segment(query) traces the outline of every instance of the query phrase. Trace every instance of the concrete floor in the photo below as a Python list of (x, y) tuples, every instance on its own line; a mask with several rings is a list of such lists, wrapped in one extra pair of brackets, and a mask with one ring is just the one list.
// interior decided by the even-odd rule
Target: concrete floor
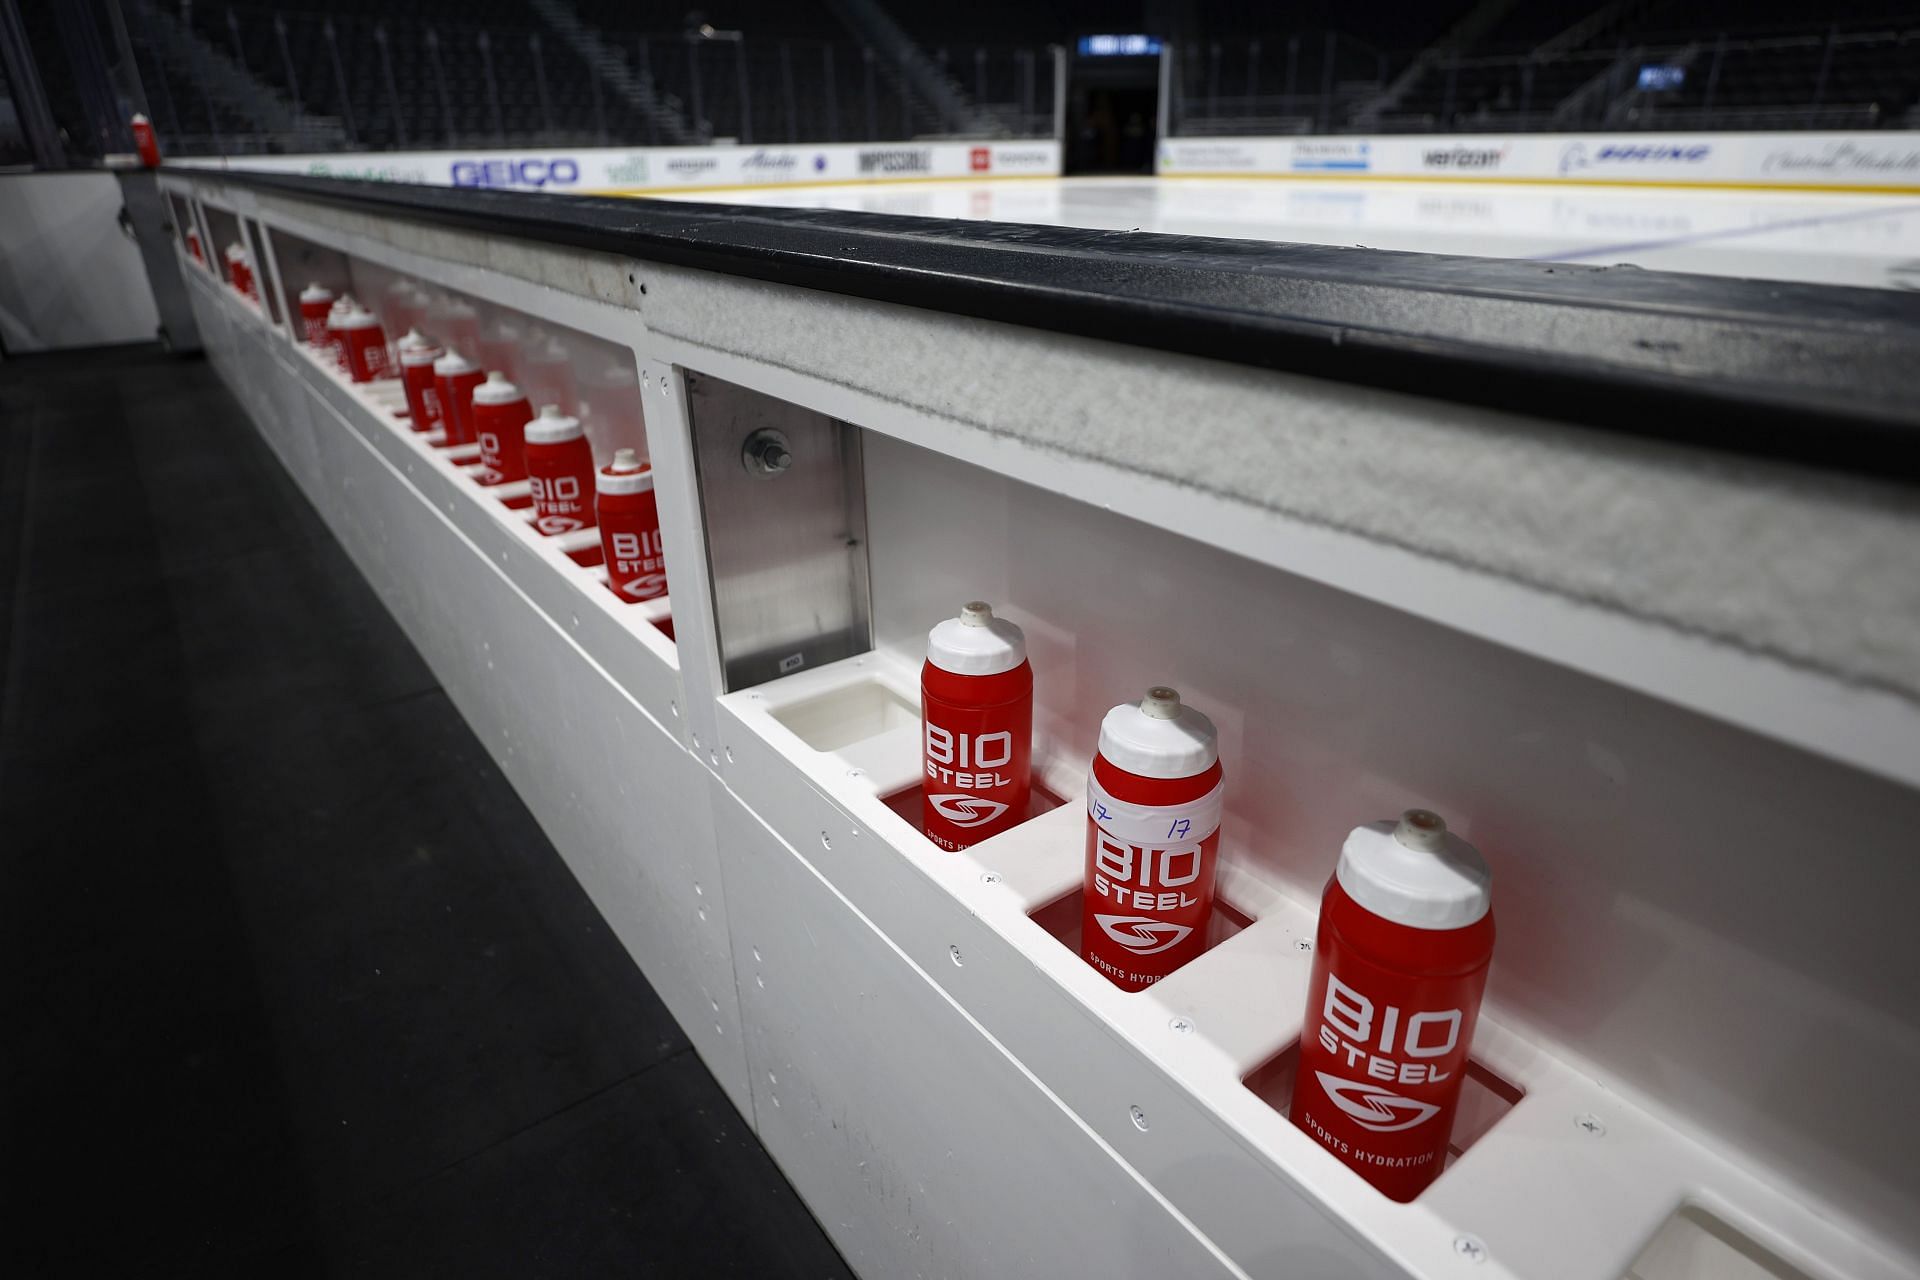
[(850, 1274), (398, 629), (204, 365), (135, 347), (0, 363), (0, 946), (8, 1195), (0, 1267), (8, 1275), (704, 1276), (829, 1278)]

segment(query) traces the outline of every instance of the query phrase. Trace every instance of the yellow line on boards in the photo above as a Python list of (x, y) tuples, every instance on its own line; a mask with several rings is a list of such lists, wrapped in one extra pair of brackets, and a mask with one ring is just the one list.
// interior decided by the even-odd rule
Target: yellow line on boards
[(1920, 195), (1920, 185), (1790, 184), (1773, 182), (1689, 181), (1683, 180), (1574, 178), (1558, 176), (1487, 176), (1320, 172), (1263, 173), (1259, 172), (1161, 171), (1155, 177), (1182, 179), (1431, 183), (1461, 185), (1531, 185), (1646, 188), (1686, 190), (1763, 191), (1801, 193)]

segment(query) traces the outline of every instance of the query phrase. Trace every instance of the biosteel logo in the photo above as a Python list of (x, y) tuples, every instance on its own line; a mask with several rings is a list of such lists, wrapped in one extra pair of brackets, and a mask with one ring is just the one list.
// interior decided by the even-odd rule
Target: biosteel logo
[(1375, 1132), (1387, 1133), (1411, 1129), (1426, 1121), (1441, 1109), (1436, 1105), (1401, 1096), (1377, 1085), (1346, 1079), (1316, 1070), (1315, 1076), (1335, 1106), (1362, 1127)]
[(928, 795), (929, 802), (940, 816), (957, 827), (969, 828), (983, 825), (992, 821), (1008, 810), (1007, 804), (962, 793), (956, 794)]
[(1433, 1060), (1447, 1058), (1458, 1044), (1463, 1021), (1462, 1009), (1408, 1012), (1391, 1005), (1382, 1006), (1336, 976), (1329, 973), (1317, 1038), (1323, 1049), (1338, 1056), (1345, 1067), (1372, 1079), (1403, 1084), (1437, 1084), (1452, 1077)]
[(1125, 916), (1096, 913), (1095, 920), (1111, 940), (1136, 955), (1147, 956), (1167, 951), (1185, 939), (1193, 930), (1188, 926), (1143, 916)]
[(969, 156), (969, 169), (973, 172), (986, 172), (991, 171), (993, 164), (993, 154), (990, 147), (975, 147), (970, 149)]
[(1705, 162), (1712, 153), (1711, 144), (1605, 144), (1590, 149), (1586, 143), (1573, 142), (1561, 152), (1559, 172), (1565, 174), (1588, 169), (1624, 165), (1693, 165)]
[(451, 166), (452, 185), (459, 187), (524, 187), (543, 188), (548, 185), (565, 186), (579, 183), (580, 173), (577, 161), (565, 157), (550, 160), (542, 159), (455, 160)]

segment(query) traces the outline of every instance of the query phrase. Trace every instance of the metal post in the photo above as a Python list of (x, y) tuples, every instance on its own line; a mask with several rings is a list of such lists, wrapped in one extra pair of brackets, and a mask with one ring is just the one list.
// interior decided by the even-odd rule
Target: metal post
[(1052, 48), (1053, 97), (1054, 101), (1053, 110), (1052, 137), (1064, 145), (1066, 139), (1068, 50), (1064, 46), (1055, 44)]
[(388, 96), (394, 124), (395, 139), (400, 148), (406, 148), (409, 143), (391, 60), (388, 35), (384, 22), (375, 24), (374, 39), (379, 51), (384, 81)]
[(1809, 123), (1812, 123), (1823, 100), (1837, 38), (1837, 25), (1830, 26), (1824, 47), (1809, 114)]
[(235, 11), (230, 6), (226, 12), (226, 21), (234, 48), (236, 62), (243, 73), (251, 74), (247, 62), (238, 19)]
[(548, 86), (544, 68), (541, 37), (537, 31), (529, 35), (528, 42), (536, 83), (536, 90), (548, 146), (555, 143), (555, 129)]
[(1175, 50), (1172, 42), (1165, 42), (1162, 46), (1158, 70), (1159, 74), (1156, 133), (1157, 139), (1163, 140), (1171, 137), (1174, 125), (1174, 70)]
[(711, 141), (713, 132), (706, 118), (703, 102), (703, 85), (700, 71), (699, 46), (696, 37), (689, 35), (687, 45), (690, 85), (690, 102), (695, 128), (703, 141)]
[(833, 48), (831, 44), (824, 44), (823, 49), (824, 83), (826, 91), (827, 127), (827, 140), (836, 143), (839, 139), (839, 122), (837, 102), (837, 83), (835, 78)]
[[(648, 102), (653, 103), (656, 83), (652, 72), (649, 40), (643, 36), (638, 39), (639, 74)], [(655, 110), (650, 107), (646, 112), (649, 144), (656, 146), (659, 142), (659, 124)]]
[(736, 52), (736, 72), (738, 87), (740, 122), (739, 141), (743, 144), (751, 144), (753, 140), (751, 117), (751, 107), (748, 70), (745, 51), (745, 38), (743, 34), (734, 40)]
[(1726, 34), (1723, 30), (1719, 35), (1716, 44), (1715, 53), (1709, 71), (1706, 88), (1703, 97), (1703, 117), (1710, 116), (1716, 92), (1726, 47)]
[(290, 53), (285, 20), (281, 14), (275, 14), (274, 21), (276, 39), (293, 105), (296, 127), (304, 111), (304, 107), (299, 88), (299, 82)]
[(443, 113), (446, 142), (449, 147), (457, 146), (454, 117), (440, 54), (440, 43), (435, 28), (428, 27), (425, 33), (425, 39)]
[(335, 28), (330, 18), (323, 23), (323, 33), (329, 52), (339, 98), (341, 117), (349, 145), (358, 148), (357, 133), (344, 70), (338, 47)]
[(910, 64), (908, 54), (903, 50), (900, 63), (900, 76), (899, 83), (901, 103), (902, 131), (900, 136), (904, 139), (910, 139), (915, 133), (912, 116), (912, 83), (910, 75)]
[(1219, 42), (1213, 42), (1209, 48), (1206, 88), (1207, 104), (1207, 114), (1210, 121), (1217, 121), (1219, 117), (1218, 104), (1218, 93), (1222, 50)]
[(789, 42), (782, 40), (779, 50), (784, 109), (787, 123), (787, 136), (789, 144), (798, 143), (797, 103), (794, 85)]
[(1332, 132), (1333, 108), (1332, 103), (1335, 55), (1337, 51), (1337, 34), (1329, 30), (1325, 36), (1320, 112), (1320, 132), (1328, 133)]
[(866, 108), (866, 140), (877, 140), (878, 136), (877, 105), (875, 83), (874, 54), (872, 48), (863, 46), (862, 51)]
[(595, 124), (596, 139), (599, 145), (604, 146), (608, 145), (609, 140), (603, 104), (600, 70), (598, 66), (590, 66), (588, 78)]
[(155, 68), (160, 101), (164, 106), (165, 112), (171, 123), (171, 132), (179, 136), (183, 131), (183, 122), (172, 94), (164, 63), (156, 59)]
[(134, 110), (147, 114), (151, 121), (153, 113), (148, 101), (143, 80), (132, 46), (119, 0), (107, 0), (106, 10), (118, 58), (123, 69), (121, 84), (131, 98)]
[(481, 56), (483, 77), (489, 104), (493, 132), (496, 143), (504, 146), (506, 142), (505, 129), (491, 54), (491, 43), (489, 33), (483, 29), (476, 38), (476, 46)]

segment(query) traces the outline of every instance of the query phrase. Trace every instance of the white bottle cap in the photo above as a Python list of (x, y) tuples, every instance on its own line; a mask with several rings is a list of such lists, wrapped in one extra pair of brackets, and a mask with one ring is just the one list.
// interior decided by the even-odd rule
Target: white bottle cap
[(298, 299), (303, 303), (314, 303), (334, 300), (334, 296), (332, 292), (316, 282), (310, 282), (300, 294)]
[(649, 463), (640, 459), (637, 451), (629, 448), (617, 449), (611, 464), (597, 473), (596, 486), (599, 493), (611, 495), (627, 495), (649, 491), (654, 487), (654, 476)]
[(939, 622), (929, 633), (927, 659), (937, 668), (959, 675), (982, 676), (997, 674), (1017, 668), (1026, 658), (1024, 634), (1016, 624), (994, 616), (989, 604), (975, 600), (964, 605), (959, 616)]
[(505, 405), (524, 398), (520, 389), (497, 369), (488, 373), (485, 381), (473, 389), (472, 398), (474, 404)]
[(339, 328), (355, 330), (379, 327), (379, 321), (372, 313), (366, 310), (357, 308), (342, 316), (339, 321)]
[(578, 419), (562, 414), (556, 404), (545, 404), (540, 407), (539, 416), (528, 423), (525, 432), (526, 442), (530, 444), (550, 444), (561, 443), (582, 437), (584, 431)]
[(1158, 778), (1183, 778), (1199, 774), (1210, 768), (1218, 759), (1216, 730), (1209, 718), (1194, 708), (1182, 704), (1176, 690), (1161, 685), (1150, 689), (1140, 703), (1121, 704), (1111, 709), (1102, 721), (1098, 753), (1118, 768), (1135, 775)]
[(402, 364), (409, 367), (433, 364), (443, 353), (435, 343), (417, 330), (411, 330), (398, 343)]
[(474, 371), (476, 367), (457, 351), (449, 351), (434, 361), (433, 367), (436, 376), (451, 377), (466, 374)]
[(1483, 858), (1470, 844), (1448, 830), (1438, 814), (1418, 809), (1406, 811), (1397, 823), (1387, 819), (1353, 829), (1343, 847), (1335, 875), (1341, 887), (1362, 908), (1393, 923), (1426, 930), (1448, 930), (1469, 927), (1487, 914), (1491, 904), (1490, 872)]

